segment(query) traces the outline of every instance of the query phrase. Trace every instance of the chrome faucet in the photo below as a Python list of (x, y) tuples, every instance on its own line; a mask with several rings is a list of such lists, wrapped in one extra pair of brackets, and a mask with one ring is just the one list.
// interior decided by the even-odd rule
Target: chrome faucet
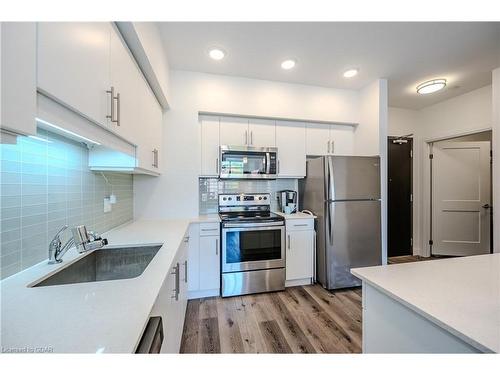
[(49, 244), (49, 264), (56, 264), (62, 262), (62, 258), (67, 251), (74, 245), (79, 253), (83, 253), (92, 250), (98, 249), (108, 244), (107, 239), (103, 239), (95, 232), (91, 231), (87, 231), (86, 227), (82, 225), (72, 228), (72, 237), (63, 246), (60, 236), (68, 227), (68, 225), (64, 225), (57, 233)]

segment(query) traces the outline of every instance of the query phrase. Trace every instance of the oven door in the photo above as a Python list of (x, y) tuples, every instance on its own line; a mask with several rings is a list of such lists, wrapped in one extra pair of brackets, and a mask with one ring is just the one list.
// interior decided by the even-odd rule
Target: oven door
[(281, 221), (280, 223), (268, 223), (254, 224), (245, 224), (237, 223), (224, 225), (222, 231), (222, 273), (285, 267), (285, 227)]
[(239, 147), (237, 146), (221, 146), (220, 163), (220, 178), (255, 179), (261, 179), (276, 178), (276, 160), (277, 154), (274, 148)]

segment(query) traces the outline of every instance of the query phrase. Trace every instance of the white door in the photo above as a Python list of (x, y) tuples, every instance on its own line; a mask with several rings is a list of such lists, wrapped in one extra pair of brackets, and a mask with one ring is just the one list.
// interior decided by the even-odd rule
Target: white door
[(110, 90), (109, 64), (110, 60), (110, 38), (112, 30), (110, 23), (104, 22), (71, 22), (67, 23), (57, 22), (39, 22), (38, 27), (38, 66), (37, 86), (43, 91), (69, 107), (105, 127), (107, 122), (106, 116), (110, 110), (110, 95), (105, 91)]
[(1, 32), (0, 43), (1, 75), (0, 90), (0, 124), (2, 128), (6, 128), (17, 133), (36, 135), (36, 125), (35, 120), (37, 108), (36, 89), (36, 49), (37, 38), (36, 23), (30, 22), (1, 22), (0, 27)]
[(317, 156), (326, 155), (330, 153), (330, 124), (311, 123), (306, 124), (306, 151), (307, 155), (313, 155)]
[(276, 143), (278, 150), (278, 173), (279, 177), (302, 177), (306, 175), (306, 129), (304, 123), (291, 121), (276, 121)]
[(199, 244), (199, 253), (200, 275), (199, 277), (200, 289), (204, 290), (219, 289), (220, 287), (220, 248), (219, 250), (220, 240), (219, 236), (201, 236)]
[(248, 119), (231, 117), (220, 117), (220, 145), (237, 146), (249, 146)]
[(304, 230), (300, 231), (288, 231), (286, 239), (286, 280), (291, 280), (304, 279), (313, 277), (313, 249), (314, 245), (313, 240), (314, 232), (309, 230)]
[(330, 125), (330, 154), (337, 155), (353, 155), (354, 128), (349, 126), (337, 125)]
[(275, 120), (261, 119), (249, 119), (249, 134), (248, 145), (255, 147), (274, 147), (276, 143), (275, 124)]
[(433, 144), (432, 175), (432, 234), (433, 240), (432, 255), (444, 255), (461, 256), (490, 253), (490, 207), (491, 203), (490, 148), (490, 142), (445, 142)]
[(201, 138), (201, 175), (206, 176), (218, 176), (219, 160), (219, 118), (212, 116), (200, 116)]
[(145, 126), (149, 125), (145, 123), (144, 110), (140, 104), (141, 95), (146, 95), (143, 86), (145, 82), (140, 71), (120, 36), (114, 29), (111, 33), (110, 44), (110, 73), (111, 85), (114, 89), (117, 99), (113, 100), (114, 121), (109, 123), (111, 128), (130, 142), (137, 144), (136, 137), (138, 131), (144, 131)]

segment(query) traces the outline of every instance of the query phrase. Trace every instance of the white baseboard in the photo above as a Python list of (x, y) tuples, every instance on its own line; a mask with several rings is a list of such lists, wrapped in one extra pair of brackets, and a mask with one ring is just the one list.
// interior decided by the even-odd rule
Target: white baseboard
[(188, 300), (203, 298), (209, 297), (220, 296), (220, 289), (210, 289), (208, 290), (188, 291)]
[(291, 287), (305, 285), (309, 285), (313, 283), (311, 278), (307, 278), (303, 279), (289, 280), (285, 281), (285, 287)]

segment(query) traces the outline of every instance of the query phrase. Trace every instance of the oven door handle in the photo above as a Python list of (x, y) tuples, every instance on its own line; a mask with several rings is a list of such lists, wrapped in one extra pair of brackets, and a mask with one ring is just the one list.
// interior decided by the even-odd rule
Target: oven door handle
[(223, 226), (225, 228), (249, 228), (254, 227), (259, 228), (274, 227), (272, 228), (279, 226), (284, 226), (284, 221), (279, 221), (281, 222), (274, 222), (254, 223), (224, 223)]

